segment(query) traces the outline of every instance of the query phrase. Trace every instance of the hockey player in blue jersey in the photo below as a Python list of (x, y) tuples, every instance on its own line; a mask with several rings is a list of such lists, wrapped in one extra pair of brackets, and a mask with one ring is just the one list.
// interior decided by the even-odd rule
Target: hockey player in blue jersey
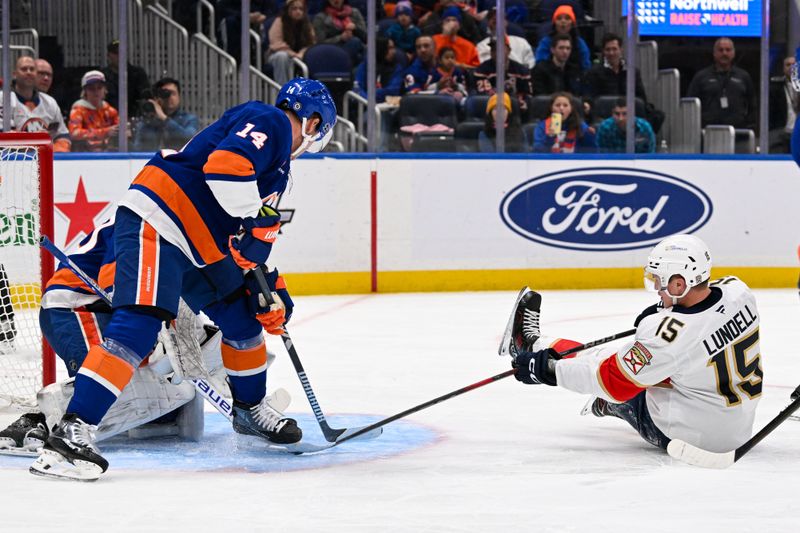
[[(279, 213), (272, 207), (287, 185), (290, 161), (306, 152), (320, 151), (331, 138), (336, 118), (336, 107), (326, 87), (317, 81), (300, 78), (288, 82), (279, 93), (274, 106), (254, 101), (229, 109), (214, 123), (197, 134), (180, 152), (156, 154), (136, 177), (119, 204), (114, 227), (116, 262), (112, 315), (101, 344), (92, 347), (77, 374), (74, 394), (63, 418), (53, 430), (31, 470), (33, 474), (95, 481), (109, 465), (94, 446), (93, 431), (130, 379), (134, 371), (153, 346), (163, 321), (175, 318), (187, 273), (208, 267), (231, 256), (244, 271), (265, 264), (279, 230)], [(303, 438), (295, 421), (274, 410), (266, 400), (266, 350), (262, 329), (271, 334), (282, 334), (286, 311), (280, 306), (262, 307), (256, 281), (245, 275), (242, 297), (224, 299), (203, 309), (222, 331), (222, 358), (234, 400), (233, 427), (237, 432), (261, 437), (274, 443), (291, 444)]]
[[(217, 392), (230, 399), (221, 359), (219, 330), (185, 307), (171, 327), (173, 334), (166, 342), (154, 347), (153, 354), (136, 371), (131, 381), (97, 428), (98, 441), (135, 428), (136, 437), (175, 435), (191, 440), (199, 440), (203, 433), (202, 396), (197, 395), (188, 378), (198, 377), (210, 381)], [(111, 316), (111, 307), (68, 266), (60, 265), (47, 283), (42, 296), (39, 320), (42, 333), (64, 364), (70, 378), (74, 378), (92, 346), (100, 344)], [(38, 411), (29, 411), (0, 432), (0, 454), (36, 456), (49, 435), (47, 420), (54, 424), (64, 413), (72, 394), (74, 379), (68, 379), (43, 388), (37, 395)], [(183, 299), (199, 310), (226, 298), (236, 297), (244, 291), (242, 271), (229, 257), (204, 269), (191, 270), (184, 280)], [(112, 217), (95, 228), (69, 257), (81, 272), (96, 283), (108, 295), (113, 294), (113, 281), (116, 265)], [(288, 393), (279, 389), (269, 403), (281, 410), (288, 400)], [(281, 276), (274, 270), (265, 274), (272, 291)], [(278, 289), (289, 317), (293, 305), (288, 294)], [(183, 382), (166, 380), (162, 378), (177, 368)], [(268, 353), (268, 364), (276, 357)], [(151, 421), (156, 422), (144, 428), (139, 427)], [(176, 340), (183, 350), (175, 350)]]

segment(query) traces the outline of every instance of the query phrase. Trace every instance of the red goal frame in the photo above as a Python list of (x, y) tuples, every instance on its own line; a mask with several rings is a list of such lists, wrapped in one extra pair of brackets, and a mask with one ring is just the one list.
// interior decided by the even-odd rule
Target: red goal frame
[[(39, 169), (39, 233), (53, 239), (54, 225), (53, 172), (53, 143), (50, 135), (46, 132), (29, 133), (25, 132), (1, 132), (0, 137), (0, 146), (8, 147), (19, 146), (34, 146), (38, 151)], [(56, 373), (54, 352), (42, 335), (42, 387), (55, 381)], [(42, 291), (54, 273), (54, 260), (51, 254), (44, 249), (40, 247), (41, 287)]]

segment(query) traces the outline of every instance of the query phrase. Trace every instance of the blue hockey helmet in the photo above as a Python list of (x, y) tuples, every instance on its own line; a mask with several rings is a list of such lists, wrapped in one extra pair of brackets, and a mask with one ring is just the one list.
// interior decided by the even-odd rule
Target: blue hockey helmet
[[(277, 97), (275, 105), (280, 108), (290, 110), (301, 120), (304, 141), (298, 149), (291, 155), (295, 157), (306, 151), (313, 153), (321, 151), (331, 139), (333, 134), (333, 129), (337, 119), (337, 110), (331, 94), (325, 85), (320, 81), (299, 77), (288, 81), (281, 89)], [(311, 135), (305, 133), (307, 121), (316, 114), (321, 118), (316, 133)]]
[(791, 68), (791, 72), (790, 79), (793, 86), (796, 91), (800, 91), (800, 47), (797, 47), (795, 54), (795, 64)]

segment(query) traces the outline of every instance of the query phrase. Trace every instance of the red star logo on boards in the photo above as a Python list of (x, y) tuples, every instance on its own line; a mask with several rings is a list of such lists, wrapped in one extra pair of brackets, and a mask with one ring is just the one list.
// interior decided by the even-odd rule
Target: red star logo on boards
[(75, 237), (82, 233), (87, 236), (95, 227), (94, 219), (108, 204), (108, 202), (90, 202), (87, 197), (81, 175), (79, 180), (74, 201), (69, 203), (56, 203), (55, 206), (61, 213), (69, 219), (69, 225), (64, 245), (69, 246)]

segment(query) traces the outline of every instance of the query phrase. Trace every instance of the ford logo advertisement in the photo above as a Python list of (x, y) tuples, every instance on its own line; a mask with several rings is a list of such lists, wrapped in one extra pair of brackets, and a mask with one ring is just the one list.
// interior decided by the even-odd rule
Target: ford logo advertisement
[(709, 220), (713, 209), (710, 199), (703, 191), (691, 184), (673, 176), (647, 170), (603, 167), (576, 169), (552, 173), (536, 177), (512, 189), (502, 200), (500, 214), (505, 224), (520, 236), (545, 245), (576, 250), (607, 251), (629, 250), (650, 247), (669, 235), (695, 232)]

